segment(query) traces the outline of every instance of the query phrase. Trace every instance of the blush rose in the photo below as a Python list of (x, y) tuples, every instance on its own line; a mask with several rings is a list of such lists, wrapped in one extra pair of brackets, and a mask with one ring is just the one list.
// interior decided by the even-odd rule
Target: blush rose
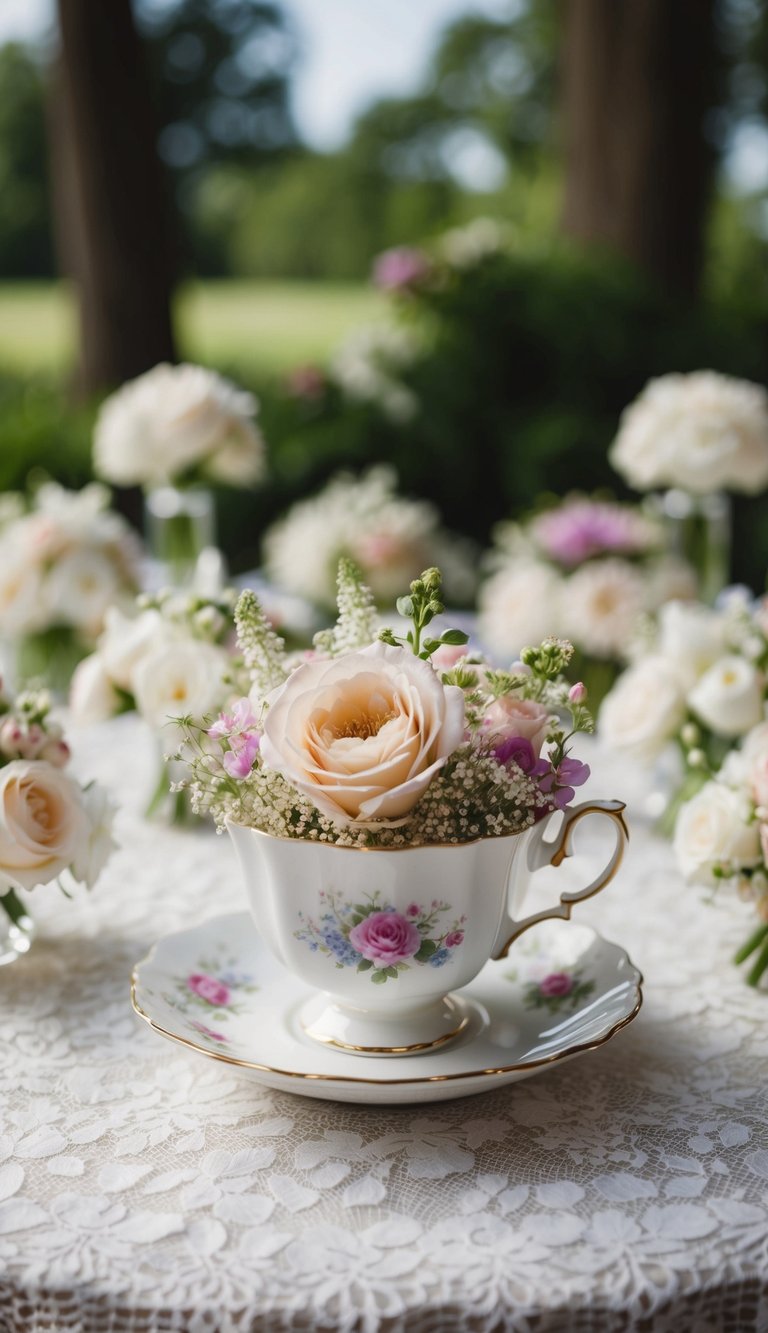
[(91, 830), (79, 787), (57, 767), (43, 760), (16, 760), (0, 769), (0, 891), (3, 885), (28, 889), (49, 882), (79, 858), (89, 837)]

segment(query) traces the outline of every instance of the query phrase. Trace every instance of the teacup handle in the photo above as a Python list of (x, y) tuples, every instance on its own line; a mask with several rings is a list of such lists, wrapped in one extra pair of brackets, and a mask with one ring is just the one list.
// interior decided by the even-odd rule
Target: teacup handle
[(494, 951), (492, 957), (497, 960), (506, 956), (513, 941), (531, 926), (550, 918), (569, 919), (573, 905), (594, 895), (611, 882), (620, 866), (629, 834), (624, 818), (625, 803), (617, 800), (585, 802), (565, 811), (563, 822), (555, 842), (545, 842), (544, 835), (549, 821), (545, 820), (533, 830), (527, 849), (527, 869), (533, 872), (547, 865), (558, 866), (571, 854), (571, 837), (574, 826), (583, 818), (593, 814), (606, 816), (613, 822), (616, 840), (612, 855), (603, 870), (583, 889), (572, 892), (563, 892), (557, 905), (515, 922), (508, 914), (500, 930), (500, 935), (507, 926), (510, 932), (501, 947)]

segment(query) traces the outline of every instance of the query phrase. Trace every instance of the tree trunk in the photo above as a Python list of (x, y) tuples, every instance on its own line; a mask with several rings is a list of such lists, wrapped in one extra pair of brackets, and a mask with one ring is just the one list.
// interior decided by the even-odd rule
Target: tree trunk
[(78, 385), (82, 393), (99, 393), (175, 356), (170, 310), (172, 275), (168, 209), (140, 43), (132, 19), (130, 0), (58, 0), (61, 54), (52, 138), (58, 242), (62, 267), (75, 282), (79, 302), (81, 349)]
[(563, 223), (566, 232), (584, 241), (602, 243), (635, 262), (674, 295), (691, 298), (697, 293), (702, 265), (704, 229), (715, 156), (705, 137), (705, 116), (715, 101), (716, 73), (714, 30), (714, 0), (568, 0), (563, 78), (566, 156), (566, 184)]

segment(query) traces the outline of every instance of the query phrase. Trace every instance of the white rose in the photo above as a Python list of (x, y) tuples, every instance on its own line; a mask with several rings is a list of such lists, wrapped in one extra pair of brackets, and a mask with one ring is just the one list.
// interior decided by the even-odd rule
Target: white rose
[(258, 407), (255, 398), (215, 372), (199, 366), (161, 364), (121, 388), (103, 403), (96, 424), (94, 436), (94, 467), (101, 476), (117, 485), (156, 485), (173, 480), (196, 466), (205, 466), (221, 478), (247, 484), (257, 479), (263, 468), (264, 444), (252, 421)]
[(757, 822), (748, 823), (752, 807), (742, 794), (714, 781), (706, 784), (690, 801), (683, 805), (677, 820), (673, 844), (678, 866), (688, 882), (714, 885), (718, 882), (713, 872), (719, 865), (733, 871), (756, 864), (761, 860), (759, 829)]
[(44, 593), (49, 623), (63, 623), (78, 627), (94, 641), (102, 628), (107, 610), (121, 594), (121, 583), (115, 565), (106, 559), (102, 551), (91, 549), (74, 550), (63, 556), (54, 563), (46, 579)]
[(720, 658), (702, 677), (689, 694), (689, 703), (692, 710), (716, 735), (729, 738), (743, 735), (763, 719), (763, 678), (753, 665), (739, 657), (731, 655)]
[(675, 667), (664, 658), (653, 655), (643, 659), (623, 673), (602, 703), (599, 716), (599, 729), (601, 737), (606, 744), (643, 762), (649, 762), (656, 758), (681, 725), (686, 709), (683, 686)]
[(538, 644), (546, 637), (559, 634), (562, 626), (562, 579), (549, 565), (531, 560), (513, 560), (490, 577), (481, 589), (479, 600), (478, 631), (481, 640), (496, 657), (508, 659), (516, 656), (524, 646)]
[(40, 760), (15, 760), (0, 769), (0, 886), (29, 889), (55, 878), (81, 855), (90, 827), (79, 786), (59, 768)]
[(11, 639), (44, 628), (46, 621), (46, 615), (41, 594), (42, 586), (39, 567), (28, 560), (8, 533), (0, 546), (0, 636)]
[(636, 400), (624, 411), (610, 457), (613, 466), (631, 485), (641, 490), (675, 485), (695, 494), (706, 494), (723, 488), (756, 494), (768, 484), (768, 396), (761, 386), (705, 370), (689, 374), (670, 374), (651, 381)]
[(658, 617), (658, 650), (661, 655), (672, 661), (692, 685), (725, 651), (726, 643), (727, 620), (723, 614), (698, 603), (689, 603), (682, 601), (672, 601), (661, 607)]
[(226, 655), (219, 649), (202, 641), (186, 639), (168, 643), (145, 656), (134, 673), (134, 696), (138, 712), (154, 728), (160, 729), (171, 719), (189, 715), (200, 721), (219, 705), (222, 689), (222, 679), (227, 663)]
[(178, 635), (167, 623), (158, 610), (153, 608), (143, 611), (137, 616), (129, 616), (115, 608), (110, 608), (105, 615), (105, 629), (99, 641), (98, 649), (106, 672), (116, 686), (130, 693), (134, 693), (134, 675), (143, 660), (151, 653)]
[(323, 813), (339, 824), (376, 819), (400, 819), (412, 809), (464, 735), (464, 696), (460, 688), (443, 685), (432, 667), (406, 650), (378, 643), (364, 650), (329, 661), (310, 662), (300, 667), (269, 697), (261, 745), (263, 762), (282, 775)]
[(82, 660), (74, 670), (70, 687), (69, 706), (75, 722), (81, 725), (92, 725), (106, 720), (119, 711), (120, 699), (98, 653), (94, 653)]

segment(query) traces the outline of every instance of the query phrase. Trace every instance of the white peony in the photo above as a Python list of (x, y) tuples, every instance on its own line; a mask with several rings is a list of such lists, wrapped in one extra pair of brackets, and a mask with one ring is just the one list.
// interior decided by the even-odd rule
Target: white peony
[(509, 660), (517, 655), (524, 646), (539, 644), (544, 638), (561, 633), (563, 619), (562, 580), (556, 571), (546, 564), (532, 560), (520, 560), (501, 568), (486, 581), (479, 595), (478, 632), (481, 640), (496, 658)]
[(105, 627), (98, 646), (105, 672), (114, 685), (131, 694), (134, 690), (134, 677), (138, 668), (146, 657), (178, 636), (156, 608), (144, 610), (137, 616), (129, 616), (114, 607), (107, 612)]
[(80, 725), (93, 725), (108, 719), (116, 714), (120, 707), (120, 699), (99, 653), (93, 653), (80, 661), (74, 671), (70, 685), (69, 706), (74, 721)]
[(90, 825), (79, 786), (59, 768), (41, 760), (15, 760), (0, 769), (0, 891), (16, 888), (29, 889), (52, 880), (81, 857), (90, 834)]
[(763, 703), (764, 679), (752, 664), (739, 656), (729, 655), (721, 658), (701, 677), (689, 694), (689, 705), (698, 718), (718, 736), (730, 738), (742, 736), (763, 719), (764, 711)]
[(688, 374), (670, 374), (650, 381), (638, 398), (624, 411), (610, 457), (614, 468), (638, 490), (676, 486), (695, 494), (706, 494), (722, 489), (759, 493), (768, 483), (768, 395), (761, 386), (707, 370)]
[(264, 443), (253, 421), (258, 406), (255, 398), (215, 372), (199, 366), (162, 364), (125, 385), (102, 403), (94, 432), (94, 468), (102, 478), (118, 485), (157, 485), (175, 480), (200, 467), (212, 477), (240, 484), (251, 484), (261, 476), (264, 462)]
[(154, 728), (161, 729), (169, 720), (189, 715), (200, 722), (218, 706), (222, 690), (222, 680), (229, 662), (223, 650), (201, 641), (179, 639), (157, 647), (143, 657), (133, 672), (133, 692), (138, 713)]
[(44, 595), (48, 622), (75, 626), (93, 641), (102, 629), (107, 611), (121, 599), (125, 591), (115, 565), (106, 560), (100, 550), (87, 548), (70, 552), (54, 562), (45, 582)]
[(680, 676), (673, 665), (663, 657), (652, 655), (641, 660), (624, 672), (603, 701), (599, 716), (599, 731), (601, 738), (608, 746), (644, 762), (650, 762), (658, 756), (682, 723), (686, 710), (685, 692)]
[(759, 825), (751, 820), (751, 805), (744, 795), (716, 781), (707, 783), (692, 799), (683, 805), (677, 819), (673, 844), (678, 866), (688, 882), (715, 886), (718, 881), (714, 873), (716, 867), (723, 867), (728, 874), (757, 864), (761, 860)]
[(402, 818), (414, 807), (444, 763), (464, 738), (464, 695), (459, 688), (443, 685), (431, 665), (406, 650), (379, 642), (364, 650), (334, 659), (305, 663), (269, 696), (260, 751), (265, 764), (280, 773), (336, 824)]
[(625, 657), (639, 619), (645, 607), (647, 590), (645, 579), (635, 566), (618, 558), (607, 558), (588, 562), (565, 581), (562, 594), (562, 631), (582, 651), (600, 658), (617, 658)]

